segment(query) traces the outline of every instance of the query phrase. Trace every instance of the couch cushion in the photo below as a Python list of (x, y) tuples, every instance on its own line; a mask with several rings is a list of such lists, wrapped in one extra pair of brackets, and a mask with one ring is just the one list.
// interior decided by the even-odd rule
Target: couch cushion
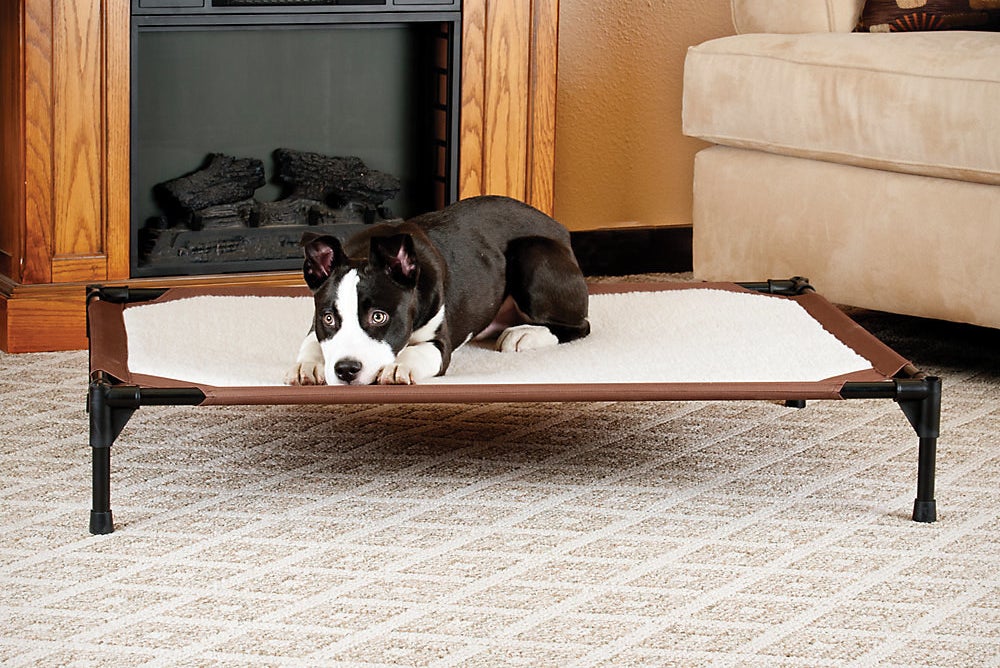
[(864, 7), (857, 29), (861, 31), (872, 32), (971, 29), (1000, 29), (1000, 0), (867, 0)]
[(1000, 185), (1000, 33), (951, 31), (878, 34), (854, 33), (822, 33), (798, 35), (748, 34), (716, 39), (690, 48), (684, 68), (683, 132), (719, 144), (882, 169)]

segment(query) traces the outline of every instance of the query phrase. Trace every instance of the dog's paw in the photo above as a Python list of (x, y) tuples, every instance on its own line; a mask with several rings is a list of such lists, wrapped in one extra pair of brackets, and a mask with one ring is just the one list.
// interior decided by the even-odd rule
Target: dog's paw
[(326, 385), (324, 356), (320, 346), (314, 334), (310, 332), (304, 339), (300, 347), (295, 363), (286, 373), (283, 379), (285, 384), (294, 386), (321, 385)]
[(407, 346), (397, 355), (394, 362), (382, 367), (376, 377), (375, 383), (385, 385), (408, 385), (415, 384), (433, 376), (441, 370), (442, 356), (437, 346), (429, 342), (425, 342)]
[(384, 366), (380, 369), (376, 377), (376, 383), (382, 385), (409, 385), (417, 383), (413, 371), (410, 367), (396, 363)]
[(322, 361), (317, 362), (313, 361), (299, 361), (284, 375), (284, 384), (295, 386), (326, 385), (324, 365)]
[(519, 352), (557, 345), (559, 340), (547, 327), (536, 325), (519, 325), (504, 330), (497, 338), (496, 349), (502, 352)]

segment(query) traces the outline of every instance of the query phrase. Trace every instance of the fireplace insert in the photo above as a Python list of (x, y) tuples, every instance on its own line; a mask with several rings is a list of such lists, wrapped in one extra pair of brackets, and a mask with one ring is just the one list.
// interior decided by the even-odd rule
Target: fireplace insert
[(206, 274), (296, 269), (302, 265), (298, 242), (305, 230), (345, 236), (375, 222), (408, 217), (443, 207), (457, 198), (461, 0), (133, 0), (131, 23), (131, 272), (134, 277)]

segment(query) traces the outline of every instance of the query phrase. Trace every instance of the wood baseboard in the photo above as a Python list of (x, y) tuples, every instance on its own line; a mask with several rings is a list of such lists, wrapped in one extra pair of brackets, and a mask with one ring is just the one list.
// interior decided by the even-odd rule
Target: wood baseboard
[[(6, 283), (0, 286), (0, 350), (10, 353), (20, 353), (86, 349), (88, 345), (86, 330), (86, 283), (27, 285)], [(573, 247), (585, 276), (618, 276), (637, 273), (685, 272), (691, 270), (691, 227), (671, 227), (667, 228), (629, 228), (574, 232), (572, 236)], [(300, 272), (271, 272), (244, 274), (140, 279), (109, 283), (141, 287), (240, 285), (271, 286), (301, 285), (302, 280)]]
[[(88, 345), (86, 327), (86, 290), (89, 283), (68, 283), (37, 285), (0, 285), (0, 350), (10, 353), (42, 352), (86, 349)], [(271, 272), (265, 273), (139, 279), (108, 281), (107, 285), (127, 285), (131, 287), (209, 286), (289, 286), (302, 284), (301, 272)]]
[(0, 297), (0, 347), (5, 352), (16, 353), (82, 349), (87, 347), (84, 304), (84, 286), (46, 285), (36, 288), (16, 285), (11, 294)]

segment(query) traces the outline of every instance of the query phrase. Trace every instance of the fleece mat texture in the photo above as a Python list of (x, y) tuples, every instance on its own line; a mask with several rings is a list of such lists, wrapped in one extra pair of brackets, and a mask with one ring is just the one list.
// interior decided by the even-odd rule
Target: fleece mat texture
[[(590, 307), (591, 335), (579, 341), (527, 352), (501, 353), (492, 350), (492, 342), (471, 342), (455, 352), (447, 375), (425, 382), (474, 384), (589, 383), (653, 383), (813, 382), (871, 368), (871, 363), (829, 333), (796, 302), (767, 295), (706, 288), (699, 289), (591, 295)], [(128, 338), (128, 362), (131, 372), (218, 386), (281, 386), (284, 373), (292, 364), (312, 318), (312, 297), (238, 296), (199, 296), (126, 308), (124, 317)]]

